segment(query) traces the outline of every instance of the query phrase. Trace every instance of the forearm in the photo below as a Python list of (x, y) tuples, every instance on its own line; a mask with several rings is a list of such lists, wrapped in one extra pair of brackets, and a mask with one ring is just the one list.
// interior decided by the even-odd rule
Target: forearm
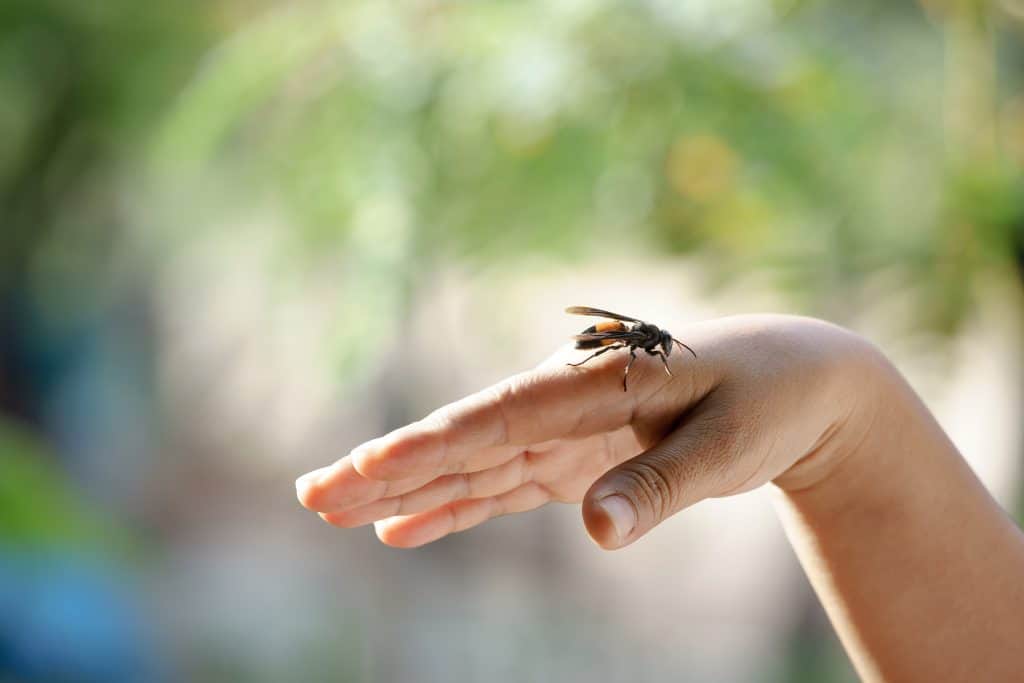
[(782, 491), (780, 504), (786, 529), (806, 571), (861, 676), (868, 681), (1006, 681), (1018, 679), (1024, 663), (1024, 536), (986, 491), (922, 403), (896, 372), (880, 362), (872, 370), (871, 389), (859, 409), (854, 435), (837, 435), (836, 439), (851, 438), (852, 450), (823, 481), (799, 490)]

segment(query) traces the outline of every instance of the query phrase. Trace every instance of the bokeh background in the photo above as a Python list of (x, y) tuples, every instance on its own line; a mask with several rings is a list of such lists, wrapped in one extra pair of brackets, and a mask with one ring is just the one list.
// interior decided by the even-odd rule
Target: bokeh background
[(333, 530), (296, 504), (292, 481), (298, 474), (342, 456), (356, 444), (540, 360), (582, 325), (560, 311), (576, 303), (617, 309), (670, 326), (731, 313), (773, 310), (824, 316), (873, 337), (905, 371), (1002, 504), (1019, 514), (1022, 455), (1021, 277), (1024, 248), (1024, 4), (1019, 0), (363, 0), (298, 2), (2, 0), (0, 21), (0, 680), (25, 682), (248, 681), (851, 681), (855, 678), (784, 539), (765, 492), (699, 504), (625, 551), (604, 554), (586, 539), (577, 507), (557, 506), (491, 523), (416, 551), (379, 546), (370, 530)]

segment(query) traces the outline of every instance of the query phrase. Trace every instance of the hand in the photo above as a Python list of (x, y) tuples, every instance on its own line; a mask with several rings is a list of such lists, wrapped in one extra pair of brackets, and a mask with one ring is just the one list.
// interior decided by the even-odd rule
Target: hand
[(628, 353), (612, 351), (580, 367), (569, 367), (589, 353), (565, 347), (540, 366), (437, 410), (426, 418), (362, 445), (334, 464), (302, 476), (296, 483), (299, 500), (329, 523), (345, 528), (374, 523), (380, 541), (398, 547), (419, 546), (501, 515), (533, 509), (551, 501), (582, 504), (587, 531), (599, 545), (610, 550), (629, 544), (671, 515), (703, 499), (739, 494), (773, 480), (785, 490), (812, 487), (827, 477), (862, 438), (878, 403), (870, 400), (871, 372), (866, 370), (877, 356), (870, 345), (847, 331), (816, 320), (784, 316), (743, 316), (706, 322), (677, 331), (677, 336), (695, 349), (698, 358), (676, 352), (669, 360), (673, 376), (667, 376), (659, 359), (640, 352), (630, 372), (629, 390), (622, 391), (622, 373)]

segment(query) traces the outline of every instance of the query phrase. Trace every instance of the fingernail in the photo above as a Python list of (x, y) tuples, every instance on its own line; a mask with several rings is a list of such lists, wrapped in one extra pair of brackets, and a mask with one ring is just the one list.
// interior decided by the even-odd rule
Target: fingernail
[(309, 472), (297, 478), (295, 484), (297, 489), (301, 489), (313, 484), (316, 480), (330, 469), (329, 467), (324, 467)]
[(627, 498), (619, 494), (612, 494), (598, 501), (598, 505), (611, 521), (620, 544), (632, 533), (636, 525), (636, 513), (634, 507)]
[(373, 473), (376, 464), (381, 458), (381, 448), (382, 442), (379, 438), (356, 447), (350, 452), (349, 457), (355, 470), (363, 476), (367, 476)]
[(350, 450), (349, 456), (354, 460), (361, 459), (373, 450), (369, 443), (358, 446), (351, 451)]

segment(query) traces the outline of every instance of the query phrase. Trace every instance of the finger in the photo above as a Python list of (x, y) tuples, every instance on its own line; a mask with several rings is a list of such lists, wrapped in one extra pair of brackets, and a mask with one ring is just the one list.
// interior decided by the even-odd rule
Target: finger
[(301, 504), (312, 511), (321, 512), (330, 512), (357, 506), (386, 497), (399, 495), (420, 488), (432, 479), (428, 476), (420, 476), (394, 481), (382, 481), (369, 479), (361, 475), (353, 466), (351, 457), (347, 456), (334, 464), (308, 473), (296, 480), (296, 493)]
[(500, 495), (515, 489), (524, 484), (531, 476), (530, 458), (525, 452), (500, 466), (469, 474), (457, 474), (440, 477), (420, 488), (404, 495), (379, 500), (353, 509), (320, 515), (324, 520), (333, 525), (345, 528), (359, 526), (390, 517), (409, 515), (438, 508), (448, 503), (464, 499), (483, 498)]
[[(610, 353), (608, 362), (595, 361), (593, 366), (576, 368), (556, 361), (514, 377), (438, 410), (424, 419), (357, 448), (352, 455), (355, 468), (368, 478), (384, 480), (404, 479), (426, 473), (450, 470), (481, 449), (506, 445), (527, 445), (562, 438), (577, 438), (621, 427), (628, 422), (638, 401), (639, 388), (624, 395), (621, 388), (621, 363), (613, 362)], [(662, 384), (671, 379), (662, 375)]]
[(449, 534), (466, 530), (499, 515), (522, 512), (540, 507), (550, 500), (548, 492), (534, 481), (501, 495), (485, 498), (460, 500), (430, 511), (403, 517), (394, 517), (375, 523), (375, 530), (380, 540), (387, 545), (405, 548), (416, 547), (439, 539)]
[(596, 543), (606, 549), (619, 548), (633, 542), (662, 521), (682, 509), (721, 491), (724, 477), (746, 448), (747, 436), (726, 401), (718, 400), (713, 393), (691, 413), (680, 427), (651, 449), (609, 470), (591, 486), (584, 498), (583, 517), (588, 532)]
[[(351, 456), (347, 456), (332, 465), (314, 471), (300, 477), (296, 482), (297, 495), (302, 505), (315, 512), (324, 513), (338, 512), (367, 504), (381, 499), (399, 496), (418, 489), (434, 480), (439, 473), (428, 473), (404, 479), (389, 481), (370, 479), (362, 475), (354, 468)], [(460, 472), (478, 472), (502, 465), (523, 452), (521, 447), (508, 446), (485, 449), (455, 464)], [(548, 444), (543, 444), (530, 450), (536, 453), (552, 447)]]

